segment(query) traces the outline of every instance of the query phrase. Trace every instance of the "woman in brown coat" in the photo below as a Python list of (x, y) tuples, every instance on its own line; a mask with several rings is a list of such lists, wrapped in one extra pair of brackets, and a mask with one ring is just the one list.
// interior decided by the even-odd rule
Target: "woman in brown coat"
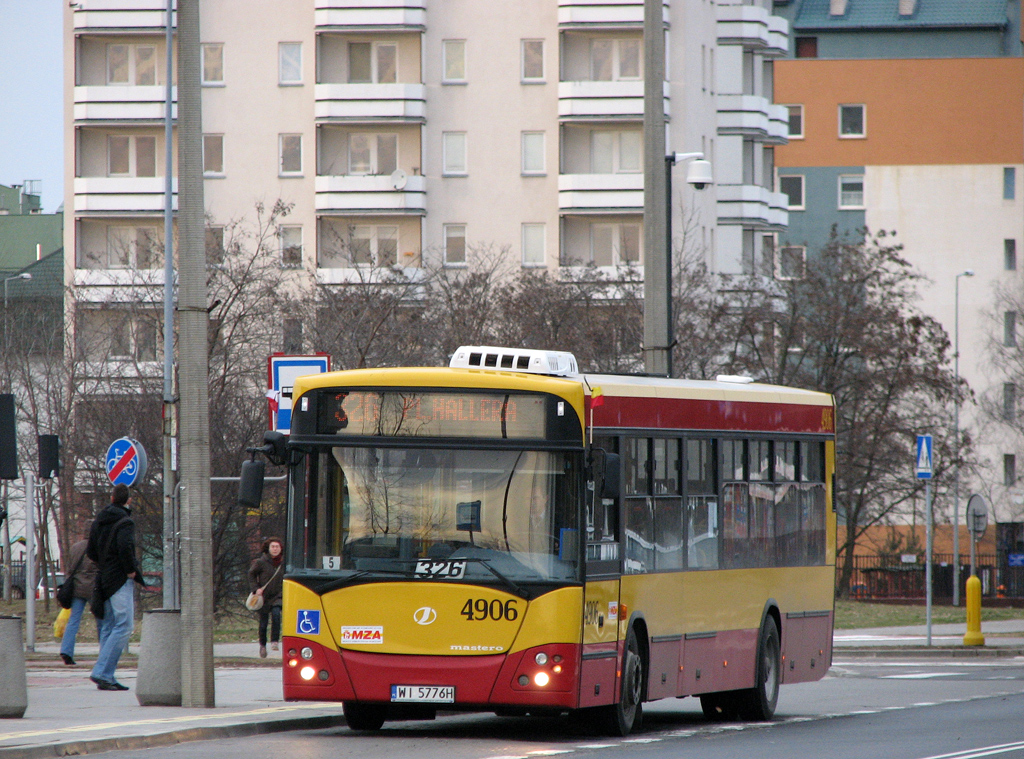
[(74, 595), (69, 618), (61, 642), (60, 655), (65, 665), (74, 665), (74, 651), (77, 635), (84, 610), (92, 597), (97, 570), (97, 566), (85, 553), (88, 540), (80, 540), (71, 547), (65, 567), (74, 583)]
[(265, 658), (267, 655), (267, 628), (269, 622), (271, 650), (279, 650), (284, 565), (283, 548), (283, 541), (279, 538), (271, 536), (264, 541), (261, 555), (253, 561), (248, 573), (251, 591), (263, 596), (263, 604), (259, 611), (259, 656)]

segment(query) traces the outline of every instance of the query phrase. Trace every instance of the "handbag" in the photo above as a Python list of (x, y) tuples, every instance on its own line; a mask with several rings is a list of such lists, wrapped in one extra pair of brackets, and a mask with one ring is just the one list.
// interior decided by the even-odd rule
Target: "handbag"
[(62, 609), (55, 619), (53, 626), (53, 635), (56, 640), (61, 640), (63, 637), (67, 623), (69, 619), (71, 612), (69, 608), (62, 608)]
[[(251, 611), (258, 611), (263, 607), (264, 601), (263, 595), (254, 591), (247, 595), (247, 597), (244, 603), (245, 607)], [(265, 585), (258, 590), (264, 590), (277, 575), (282, 566), (278, 566), (274, 573)]]
[(55, 597), (59, 605), (64, 609), (70, 609), (73, 603), (75, 588), (75, 576), (81, 565), (85, 556), (85, 552), (83, 552), (69, 574), (65, 579), (57, 588), (55, 592)]

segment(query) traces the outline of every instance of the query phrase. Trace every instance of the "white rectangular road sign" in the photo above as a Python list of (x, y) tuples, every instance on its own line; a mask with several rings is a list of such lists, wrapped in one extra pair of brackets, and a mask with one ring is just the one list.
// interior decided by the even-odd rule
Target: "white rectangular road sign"
[(274, 355), (269, 358), (268, 367), (269, 388), (268, 393), (271, 403), (271, 428), (287, 434), (290, 430), (290, 423), (292, 404), (292, 388), (296, 379), (300, 376), (330, 372), (330, 357), (326, 355), (299, 356), (293, 355)]
[(931, 435), (918, 435), (916, 446), (916, 477), (919, 479), (932, 479), (932, 447), (933, 439)]

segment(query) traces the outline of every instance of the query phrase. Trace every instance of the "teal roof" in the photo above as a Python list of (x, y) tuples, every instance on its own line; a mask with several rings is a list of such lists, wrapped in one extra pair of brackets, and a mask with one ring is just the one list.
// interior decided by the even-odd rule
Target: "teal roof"
[(847, 0), (846, 11), (842, 16), (830, 15), (830, 0), (802, 0), (792, 26), (795, 31), (813, 31), (872, 29), (995, 28), (1004, 28), (1009, 22), (1007, 11), (1007, 0), (917, 0), (914, 13), (903, 17), (898, 13), (899, 0)]
[(49, 214), (0, 215), (0, 272), (19, 271), (37, 260), (37, 245), (41, 246), (39, 252), (41, 258), (63, 247), (63, 213)]

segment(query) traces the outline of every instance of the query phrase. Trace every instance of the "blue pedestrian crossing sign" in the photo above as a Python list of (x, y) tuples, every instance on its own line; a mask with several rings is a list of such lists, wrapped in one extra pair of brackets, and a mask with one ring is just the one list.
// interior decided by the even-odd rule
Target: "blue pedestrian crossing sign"
[(916, 477), (919, 479), (932, 479), (932, 461), (933, 439), (931, 435), (918, 435), (916, 446)]

